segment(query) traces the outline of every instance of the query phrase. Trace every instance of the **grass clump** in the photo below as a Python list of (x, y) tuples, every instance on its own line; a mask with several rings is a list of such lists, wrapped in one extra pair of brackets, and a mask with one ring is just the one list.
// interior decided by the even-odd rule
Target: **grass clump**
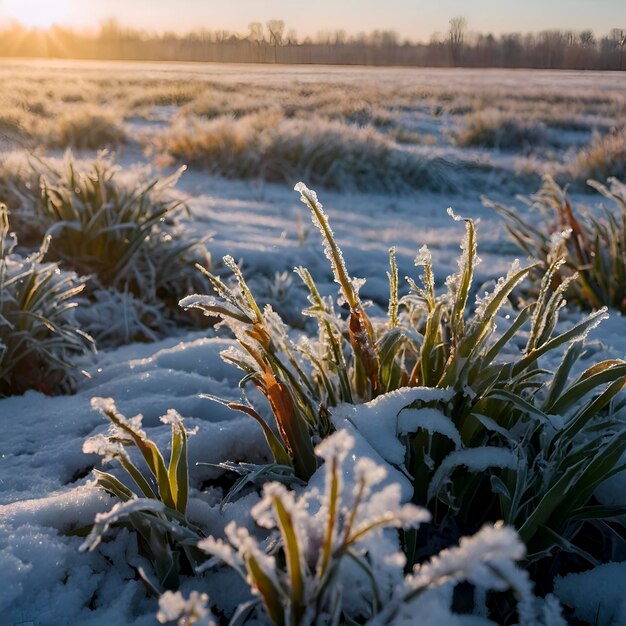
[(127, 138), (123, 128), (121, 119), (115, 112), (93, 105), (85, 105), (72, 107), (47, 124), (47, 129), (44, 140), (47, 145), (54, 148), (99, 149), (106, 147), (114, 147), (125, 142)]
[(589, 145), (578, 153), (572, 163), (565, 166), (561, 176), (565, 179), (573, 179), (577, 181), (585, 181), (590, 178), (600, 180), (604, 180), (611, 176), (621, 179), (626, 179), (626, 126), (609, 133), (596, 136)]
[(444, 188), (449, 185), (445, 176), (447, 164), (439, 159), (427, 159), (398, 147), (395, 143), (371, 126), (360, 127), (338, 121), (317, 118), (311, 119), (287, 118), (279, 111), (271, 111), (235, 118), (223, 116), (209, 121), (195, 119), (179, 121), (156, 141), (156, 148), (191, 165), (203, 167), (223, 176), (243, 179), (260, 178), (271, 181), (285, 181), (304, 176), (317, 184), (336, 189), (358, 189), (362, 191), (396, 191), (418, 188)]
[(545, 143), (547, 136), (546, 128), (543, 123), (534, 121), (523, 121), (519, 117), (515, 117), (497, 110), (485, 110), (466, 116), (464, 128), (456, 132), (455, 139), (457, 145), (464, 147), (479, 147), (508, 150), (528, 150)]
[(126, 296), (126, 305), (130, 305), (136, 322), (128, 325), (136, 330), (131, 333), (135, 338), (149, 338), (141, 330), (142, 325), (158, 332), (162, 318), (155, 319), (149, 310), (156, 306), (167, 317), (178, 318), (177, 300), (207, 284), (191, 267), (193, 261), (208, 260), (209, 256), (202, 240), (185, 240), (180, 231), (179, 217), (185, 208), (181, 202), (169, 197), (184, 167), (169, 177), (152, 179), (142, 175), (139, 180), (122, 181), (120, 168), (104, 152), (86, 167), (80, 166), (69, 151), (59, 167), (43, 161), (34, 163), (31, 177), (16, 181), (15, 188), (23, 201), (19, 212), (32, 231), (33, 225), (52, 236), (45, 258), (57, 261), (81, 274), (90, 276), (88, 292), (94, 301), (108, 301), (104, 293), (112, 289)]
[(203, 83), (180, 82), (175, 82), (172, 84), (161, 84), (157, 86), (149, 87), (144, 87), (135, 91), (131, 91), (128, 95), (128, 106), (133, 109), (149, 106), (174, 106), (179, 107), (196, 100), (198, 96), (206, 91), (207, 87)]
[(0, 396), (20, 394), (30, 389), (35, 389), (50, 394), (69, 390), (78, 378), (77, 359), (89, 353), (93, 348), (93, 342), (89, 336), (77, 329), (73, 308), (77, 306), (76, 298), (84, 289), (84, 282), (73, 273), (60, 270), (57, 264), (43, 262), (50, 239), (46, 239), (39, 250), (26, 258), (15, 252), (17, 241), (9, 231), (8, 211), (5, 205), (0, 205)]
[(227, 116), (238, 118), (257, 113), (261, 110), (275, 109), (275, 98), (269, 96), (265, 90), (256, 90), (244, 87), (241, 91), (223, 91), (213, 87), (200, 94), (180, 110), (182, 114), (193, 119), (193, 117), (212, 119)]
[[(409, 504), (402, 504), (397, 484), (381, 486), (387, 471), (368, 458), (359, 458), (352, 469), (345, 466), (345, 459), (353, 451), (354, 439), (345, 431), (339, 431), (318, 446), (316, 452), (324, 460), (325, 492), (310, 491), (297, 498), (280, 483), (269, 483), (264, 486), (262, 499), (250, 512), (259, 527), (270, 530), (278, 548), (270, 554), (249, 530), (232, 522), (225, 529), (226, 541), (209, 537), (199, 542), (200, 548), (235, 570), (249, 585), (255, 599), (249, 608), (254, 610), (253, 617), (262, 617), (279, 626), (331, 623), (393, 624), (400, 614), (421, 614), (429, 603), (428, 592), (446, 585), (450, 592), (462, 581), (478, 582), (478, 570), (484, 571), (479, 583), (486, 589), (501, 591), (513, 587), (521, 604), (525, 605), (527, 624), (534, 623), (533, 596), (529, 581), (514, 563), (523, 556), (524, 548), (511, 529), (500, 526), (483, 528), (476, 536), (462, 539), (462, 545), (440, 553), (431, 561), (418, 566), (405, 579), (402, 569), (405, 560), (384, 529), (413, 528), (431, 520), (428, 510)], [(449, 600), (440, 599), (437, 624), (455, 619), (450, 607), (452, 595), (445, 594)], [(355, 603), (348, 589), (357, 590), (361, 602)]]
[(31, 138), (35, 125), (35, 117), (29, 112), (19, 107), (8, 105), (0, 114), (0, 139), (11, 142), (20, 141), (27, 141)]
[[(155, 587), (159, 590), (177, 588), (181, 571), (190, 574), (198, 563), (195, 544), (203, 536), (201, 531), (188, 522), (186, 514), (189, 490), (187, 447), (187, 434), (181, 416), (171, 409), (162, 419), (163, 423), (170, 424), (172, 433), (170, 459), (168, 465), (155, 443), (148, 438), (140, 425), (141, 417), (129, 420), (119, 413), (112, 399), (94, 398), (91, 403), (111, 424), (109, 433), (91, 438), (85, 442), (84, 452), (103, 455), (106, 461), (116, 460), (134, 483), (135, 490), (131, 489), (111, 473), (93, 470), (99, 486), (120, 501), (108, 513), (98, 515), (89, 535), (81, 546), (83, 551), (96, 549), (111, 524), (127, 522), (136, 530), (140, 552), (151, 561), (157, 579)], [(142, 471), (129, 455), (126, 448), (137, 449), (148, 471)], [(144, 574), (143, 578), (151, 585), (149, 577)]]
[[(303, 312), (318, 323), (318, 339), (295, 342), (272, 307), (259, 307), (233, 259), (224, 259), (237, 278), (238, 289), (228, 288), (218, 277), (208, 274), (217, 296), (192, 296), (180, 302), (184, 308), (198, 308), (221, 319), (233, 331), (240, 347), (222, 354), (246, 373), (241, 385), (252, 382), (266, 398), (276, 420), (280, 437), (276, 436), (253, 407), (244, 402), (229, 405), (254, 417), (264, 430), (276, 463), (291, 467), (298, 477), (307, 480), (318, 466), (313, 443), (334, 430), (333, 407), (342, 403), (361, 404), (406, 387), (431, 390), (405, 408), (417, 411), (414, 425), (405, 430), (406, 465), (414, 479), (415, 503), (434, 507), (443, 535), (454, 528), (473, 533), (476, 523), (503, 519), (519, 528), (535, 559), (555, 549), (576, 551), (572, 544), (585, 520), (577, 515), (593, 503), (594, 488), (619, 468), (620, 455), (626, 450), (626, 433), (611, 416), (616, 409), (614, 401), (626, 381), (626, 363), (615, 359), (596, 364), (571, 381), (571, 370), (583, 351), (583, 339), (607, 314), (603, 308), (563, 332), (557, 332), (558, 313), (564, 304), (563, 294), (575, 278), (571, 277), (553, 291), (551, 287), (563, 261), (557, 256), (544, 274), (537, 298), (507, 321), (501, 312), (511, 292), (538, 264), (521, 268), (517, 263), (474, 308), (469, 301), (477, 258), (475, 224), (467, 219), (458, 272), (447, 279), (445, 293), (437, 295), (429, 250), (423, 247), (415, 263), (425, 269), (419, 284), (409, 278), (410, 294), (398, 298), (398, 275), (393, 251), (389, 262), (390, 298), (387, 319), (372, 320), (359, 296), (360, 281), (350, 276), (317, 195), (301, 184), (296, 187), (321, 232), (347, 317), (337, 314), (330, 299), (323, 298), (306, 268), (296, 269), (309, 291), (310, 308)], [(546, 360), (558, 363), (555, 374), (541, 367)], [(413, 560), (412, 538), (407, 539), (407, 552)], [(496, 335), (497, 323), (505, 329)]]
[[(139, 577), (160, 599), (159, 622), (178, 619), (180, 623), (212, 623), (207, 594), (194, 590), (186, 601), (177, 589), (182, 574), (200, 574), (223, 563), (239, 574), (252, 593), (252, 601), (240, 606), (235, 614), (244, 622), (252, 619), (284, 626), (325, 623), (370, 623), (393, 624), (399, 615), (432, 609), (432, 591), (437, 594), (437, 615), (442, 619), (452, 619), (452, 590), (466, 580), (493, 592), (514, 590), (525, 625), (541, 624), (530, 582), (515, 562), (524, 556), (524, 547), (513, 530), (500, 524), (483, 527), (475, 536), (462, 538), (459, 546), (441, 552), (404, 577), (405, 560), (393, 529), (415, 528), (432, 518), (427, 509), (403, 502), (398, 483), (385, 484), (387, 470), (366, 457), (353, 461), (355, 439), (342, 429), (316, 447), (316, 453), (324, 462), (324, 490), (313, 487), (297, 496), (280, 483), (266, 483), (261, 498), (249, 512), (267, 540), (261, 540), (258, 533), (232, 520), (224, 529), (224, 538), (204, 535), (186, 519), (188, 484), (185, 430), (180, 417), (172, 411), (162, 420), (172, 425), (172, 441), (169, 467), (154, 443), (142, 432), (138, 419), (128, 420), (118, 413), (112, 400), (94, 399), (92, 403), (113, 424), (109, 433), (88, 439), (83, 449), (117, 460), (136, 487), (132, 490), (113, 474), (95, 470), (98, 485), (120, 501), (107, 513), (99, 514), (80, 550), (95, 550), (112, 524), (130, 525), (136, 531), (140, 554), (151, 560), (154, 575), (137, 566)], [(127, 447), (138, 449), (149, 472), (142, 472), (126, 451)], [(479, 610), (486, 612), (486, 593)]]
[[(589, 185), (613, 203), (615, 210), (604, 207), (594, 212), (581, 208), (573, 207), (564, 188), (560, 187), (551, 177), (546, 176), (540, 190), (525, 202), (540, 215), (541, 223), (535, 226), (520, 216), (518, 211), (485, 200), (486, 204), (493, 208), (505, 218), (507, 231), (515, 243), (529, 256), (541, 260), (545, 267), (549, 265), (556, 238), (562, 240), (560, 247), (564, 255), (565, 262), (555, 275), (555, 283), (567, 282), (567, 299), (585, 309), (598, 309), (606, 305), (626, 313), (626, 187), (615, 178), (609, 179), (609, 188), (593, 180), (588, 181)], [(569, 280), (576, 273), (577, 281)]]

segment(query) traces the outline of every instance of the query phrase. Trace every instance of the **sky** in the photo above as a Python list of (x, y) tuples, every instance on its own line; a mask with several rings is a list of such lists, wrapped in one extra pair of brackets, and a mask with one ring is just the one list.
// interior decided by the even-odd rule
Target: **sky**
[(122, 24), (150, 31), (172, 30), (180, 32), (202, 28), (223, 29), (240, 33), (246, 32), (251, 21), (265, 22), (273, 18), (285, 20), (287, 29), (294, 28), (300, 37), (313, 35), (322, 30), (344, 30), (351, 34), (378, 29), (397, 31), (401, 37), (416, 40), (428, 40), (432, 33), (446, 31), (450, 17), (461, 15), (466, 17), (469, 31), (498, 34), (504, 32), (532, 32), (551, 28), (580, 30), (591, 29), (598, 35), (607, 33), (613, 27), (626, 28), (626, 0), (519, 0), (515, 2), (499, 0), (227, 0), (96, 0), (0, 0), (0, 21), (21, 17), (24, 22), (38, 15), (48, 20), (76, 27), (94, 27), (107, 18), (114, 17)]

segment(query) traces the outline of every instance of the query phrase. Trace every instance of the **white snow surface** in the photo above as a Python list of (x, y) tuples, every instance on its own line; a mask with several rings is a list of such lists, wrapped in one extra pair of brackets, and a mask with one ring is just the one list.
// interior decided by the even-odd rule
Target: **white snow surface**
[(624, 580), (626, 580), (626, 562), (620, 563), (609, 563), (603, 564), (589, 571), (578, 574), (571, 574), (555, 580), (555, 593), (561, 603), (574, 609), (576, 617), (599, 626), (620, 626), (626, 623), (626, 599), (624, 595)]

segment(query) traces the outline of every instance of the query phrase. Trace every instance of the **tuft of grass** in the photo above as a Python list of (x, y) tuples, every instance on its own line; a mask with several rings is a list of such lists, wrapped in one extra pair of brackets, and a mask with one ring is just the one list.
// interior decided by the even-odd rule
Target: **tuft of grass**
[[(165, 178), (143, 178), (125, 182), (120, 180), (120, 168), (103, 152), (85, 168), (80, 166), (69, 151), (60, 167), (41, 160), (32, 164), (33, 169), (30, 177), (18, 178), (12, 187), (22, 200), (21, 212), (29, 216), (29, 220), (22, 219), (32, 229), (34, 225), (51, 236), (47, 257), (90, 277), (89, 294), (100, 293), (112, 289), (145, 303), (146, 307), (157, 306), (167, 315), (176, 317), (178, 300), (185, 295), (206, 287), (207, 283), (191, 267), (192, 262), (210, 258), (202, 240), (187, 240), (181, 236), (178, 219), (185, 206), (169, 196), (184, 168)], [(144, 307), (144, 314), (139, 314), (140, 323), (159, 331), (159, 321), (151, 322), (149, 311)]]
[(0, 138), (4, 140), (28, 140), (33, 132), (34, 122), (34, 116), (20, 107), (6, 107), (0, 114)]
[(97, 149), (108, 147), (113, 147), (126, 142), (127, 137), (122, 125), (122, 120), (117, 114), (107, 109), (93, 105), (85, 105), (83, 106), (74, 106), (47, 124), (47, 129), (44, 140), (48, 146), (56, 148)]
[[(626, 362), (610, 360), (595, 364), (575, 380), (569, 380), (572, 367), (581, 355), (584, 336), (606, 316), (606, 309), (597, 311), (565, 331), (557, 333), (558, 312), (564, 304), (564, 293), (575, 278), (571, 277), (553, 291), (551, 286), (563, 262), (557, 255), (543, 275), (538, 296), (514, 316), (500, 335), (495, 332), (510, 293), (538, 264), (522, 268), (516, 263), (490, 294), (470, 305), (474, 270), (478, 261), (474, 222), (464, 219), (466, 230), (458, 272), (447, 279), (445, 293), (437, 294), (429, 249), (423, 247), (415, 263), (425, 269), (419, 284), (409, 278), (410, 294), (399, 299), (397, 269), (393, 252), (390, 257), (390, 299), (387, 319), (371, 320), (359, 295), (360, 280), (351, 278), (317, 195), (301, 183), (296, 187), (322, 234), (326, 254), (348, 315), (338, 316), (330, 299), (323, 299), (307, 269), (296, 270), (309, 290), (310, 307), (302, 313), (317, 320), (319, 337), (295, 343), (271, 306), (259, 307), (234, 260), (224, 259), (236, 276), (238, 289), (230, 289), (217, 277), (207, 273), (217, 296), (189, 296), (180, 304), (220, 318), (234, 333), (240, 348), (221, 355), (245, 372), (241, 385), (252, 382), (266, 398), (276, 420), (280, 437), (276, 436), (252, 405), (232, 402), (230, 406), (248, 414), (262, 426), (276, 463), (293, 467), (297, 476), (307, 480), (317, 466), (312, 443), (332, 432), (332, 406), (364, 403), (405, 387), (420, 387), (437, 390), (407, 409), (439, 411), (438, 427), (428, 428), (433, 418), (406, 433), (407, 466), (414, 480), (415, 502), (438, 509), (442, 526), (469, 530), (476, 519), (491, 521), (502, 519), (517, 526), (536, 556), (555, 548), (570, 550), (583, 523), (576, 516), (592, 502), (594, 488), (618, 469), (620, 456), (626, 449), (626, 435), (610, 417), (614, 401), (626, 382)], [(561, 361), (554, 375), (540, 366), (548, 358)], [(471, 471), (456, 473), (462, 465)], [(413, 559), (409, 539), (406, 550)], [(477, 511), (472, 502), (481, 500)], [(477, 485), (485, 487), (477, 496)]]
[[(395, 624), (400, 615), (419, 615), (433, 606), (428, 592), (446, 589), (437, 606), (437, 623), (452, 623), (454, 617), (450, 607), (453, 589), (461, 582), (470, 581), (494, 592), (513, 588), (526, 625), (542, 623), (534, 607), (536, 603), (528, 577), (514, 563), (524, 556), (524, 547), (513, 530), (501, 524), (483, 527), (475, 536), (461, 539), (460, 545), (442, 551), (429, 561), (417, 566), (405, 578), (403, 555), (396, 551), (390, 530), (414, 528), (430, 520), (430, 513), (423, 508), (401, 503), (398, 484), (381, 486), (387, 471), (369, 459), (360, 457), (351, 469), (343, 462), (353, 451), (354, 439), (345, 431), (338, 431), (317, 447), (316, 453), (324, 459), (325, 487), (323, 495), (314, 490), (297, 498), (280, 483), (265, 484), (262, 500), (250, 511), (257, 525), (272, 532), (271, 539), (275, 546), (270, 554), (249, 530), (232, 522), (225, 528), (226, 541), (211, 537), (201, 540), (197, 546), (216, 558), (199, 568), (203, 571), (219, 560), (236, 572), (248, 583), (255, 600), (245, 608), (254, 611), (253, 616), (280, 626), (308, 624), (345, 623)], [(360, 603), (350, 602), (348, 587), (359, 588)]]
[[(526, 203), (539, 214), (542, 223), (534, 225), (522, 218), (516, 210), (485, 200), (485, 204), (494, 209), (505, 218), (507, 230), (513, 241), (528, 255), (539, 260), (546, 266), (550, 264), (550, 257), (556, 241), (561, 240), (558, 245), (564, 256), (565, 262), (555, 275), (555, 284), (567, 282), (568, 286), (566, 293), (568, 300), (585, 309), (598, 309), (606, 305), (626, 313), (626, 187), (615, 178), (610, 178), (608, 187), (590, 179), (587, 184), (613, 203), (615, 210), (605, 207), (595, 212), (572, 206), (565, 189), (559, 186), (550, 176), (545, 176), (542, 187)], [(576, 273), (577, 281), (569, 280)]]
[[(81, 547), (81, 551), (90, 551), (96, 548), (111, 525), (126, 522), (136, 530), (140, 550), (152, 563), (158, 583), (156, 589), (177, 589), (181, 570), (191, 574), (198, 562), (195, 544), (204, 534), (190, 523), (186, 517), (189, 489), (187, 446), (187, 432), (179, 414), (172, 409), (162, 419), (172, 430), (170, 458), (168, 465), (154, 441), (149, 440), (140, 425), (140, 417), (129, 420), (119, 413), (112, 399), (94, 398), (92, 404), (111, 424), (109, 433), (88, 439), (84, 445), (84, 452), (101, 454), (107, 462), (115, 460), (132, 480), (135, 490), (131, 489), (111, 473), (93, 470), (99, 486), (119, 501), (108, 513), (98, 515), (90, 532)], [(148, 471), (142, 471), (127, 452), (127, 448), (137, 449)]]
[[(340, 616), (343, 612), (340, 599), (342, 586), (341, 565), (344, 560), (353, 559), (369, 576), (370, 590), (363, 591), (374, 615), (380, 610), (380, 594), (375, 574), (367, 557), (367, 542), (374, 536), (382, 538), (382, 529), (415, 527), (431, 518), (428, 512), (412, 505), (400, 503), (400, 491), (393, 486), (379, 494), (372, 494), (373, 488), (385, 477), (385, 471), (368, 459), (360, 459), (354, 470), (354, 490), (345, 494), (343, 486), (343, 463), (355, 441), (342, 430), (320, 444), (316, 451), (325, 461), (326, 492), (320, 502), (319, 513), (306, 520), (307, 498), (302, 496), (300, 501), (280, 483), (269, 483), (264, 486), (262, 500), (250, 511), (258, 525), (277, 532), (283, 554), (280, 558), (269, 556), (248, 532), (232, 523), (224, 529), (229, 542), (209, 537), (199, 542), (198, 547), (221, 560), (240, 574), (260, 599), (264, 614), (275, 624), (325, 623), (330, 615)], [(385, 506), (375, 506), (376, 496)]]
[(83, 291), (85, 284), (74, 273), (60, 270), (58, 264), (43, 262), (50, 241), (47, 237), (38, 251), (27, 257), (15, 253), (16, 239), (9, 231), (8, 211), (5, 205), (0, 205), (0, 396), (20, 394), (30, 389), (35, 389), (49, 394), (62, 392), (72, 388), (79, 375), (76, 363), (77, 359), (90, 353), (93, 349), (93, 341), (88, 335), (78, 330), (73, 310), (77, 305), (76, 297)]
[(563, 178), (578, 181), (585, 181), (589, 179), (605, 180), (609, 177), (613, 176), (619, 179), (626, 179), (626, 126), (605, 134), (598, 135), (593, 139), (589, 146), (581, 150), (572, 162), (564, 167)]
[(130, 110), (147, 106), (175, 106), (180, 107), (194, 101), (202, 94), (206, 92), (206, 87), (203, 83), (180, 82), (175, 82), (172, 84), (161, 84), (158, 86), (145, 88), (137, 91), (136, 93), (131, 92), (128, 97)]
[(461, 147), (480, 147), (509, 150), (527, 150), (545, 143), (547, 136), (546, 128), (543, 123), (536, 121), (524, 121), (518, 117), (493, 109), (473, 113), (465, 117), (464, 124), (462, 128), (455, 133), (455, 142)]
[(257, 113), (261, 110), (277, 110), (275, 106), (275, 99), (267, 94), (253, 89), (244, 89), (240, 91), (226, 91), (210, 88), (184, 106), (180, 112), (185, 116), (191, 118), (195, 117), (209, 119), (218, 118), (224, 116), (231, 116), (237, 118)]

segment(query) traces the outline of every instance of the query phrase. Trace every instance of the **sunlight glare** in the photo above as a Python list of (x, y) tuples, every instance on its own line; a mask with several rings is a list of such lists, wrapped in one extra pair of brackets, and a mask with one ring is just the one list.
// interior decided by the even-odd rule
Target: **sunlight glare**
[(34, 28), (47, 28), (53, 25), (62, 22), (68, 15), (68, 7), (67, 0), (4, 0), (0, 6), (4, 18), (16, 21), (24, 26)]

